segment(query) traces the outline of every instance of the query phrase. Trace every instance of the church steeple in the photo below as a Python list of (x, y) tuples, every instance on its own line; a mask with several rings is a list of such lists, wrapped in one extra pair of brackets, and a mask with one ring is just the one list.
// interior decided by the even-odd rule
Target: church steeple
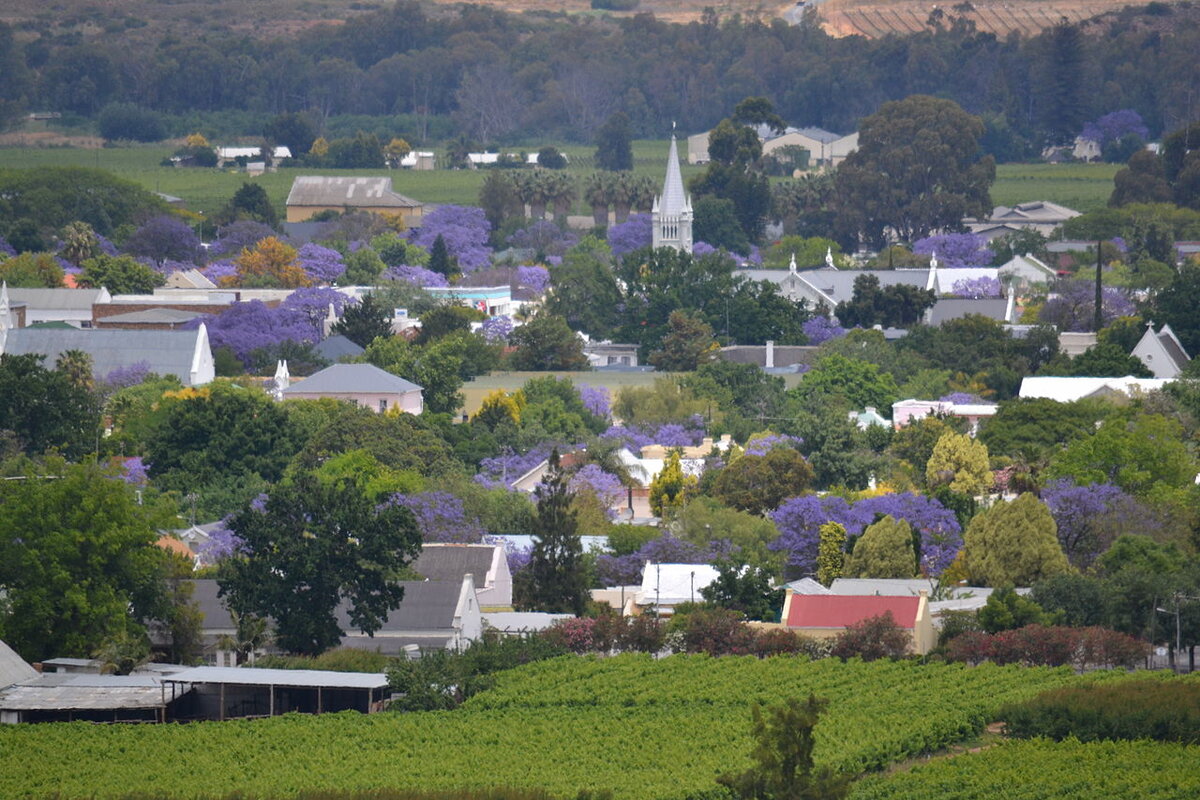
[(652, 210), (652, 243), (654, 247), (671, 247), (690, 254), (692, 250), (692, 230), (693, 214), (691, 201), (684, 188), (679, 160), (676, 138), (672, 132), (669, 151), (666, 176), (661, 194), (655, 198)]

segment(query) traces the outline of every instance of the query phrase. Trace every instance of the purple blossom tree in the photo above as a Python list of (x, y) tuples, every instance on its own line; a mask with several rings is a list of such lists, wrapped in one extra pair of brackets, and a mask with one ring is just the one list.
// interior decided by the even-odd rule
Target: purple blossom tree
[(798, 450), (804, 439), (799, 437), (783, 434), (776, 434), (772, 433), (767, 435), (753, 438), (749, 441), (744, 449), (745, 455), (763, 456), (777, 447), (787, 447)]
[(613, 441), (617, 446), (629, 448), (634, 453), (640, 452), (641, 448), (655, 443), (652, 436), (637, 428), (623, 425), (612, 425), (602, 433), (600, 437)]
[(730, 554), (732, 549), (727, 541), (714, 542), (709, 547), (702, 547), (667, 533), (645, 544), (636, 553), (619, 556), (603, 554), (596, 557), (597, 579), (606, 586), (641, 584), (643, 570), (647, 562), (659, 563), (705, 564)]
[(962, 546), (961, 527), (955, 514), (933, 498), (909, 492), (894, 494), (886, 494), (862, 499), (853, 505), (852, 510), (861, 527), (855, 533), (860, 533), (877, 519), (885, 515), (905, 521), (920, 534), (920, 557), (921, 571), (924, 575), (932, 577), (940, 575), (952, 562)]
[(504, 488), (511, 489), (513, 482), (546, 459), (553, 448), (553, 443), (546, 442), (541, 444), (522, 454), (507, 448), (498, 456), (480, 460), (479, 471), (473, 480), (488, 488)]
[(1066, 478), (1049, 483), (1041, 494), (1056, 523), (1059, 541), (1071, 564), (1081, 569), (1086, 569), (1105, 550), (1119, 533), (1130, 530), (1144, 531), (1148, 520), (1152, 520), (1154, 515), (1137, 500), (1113, 484), (1091, 484), (1079, 487)]
[(467, 516), (460, 498), (448, 492), (439, 491), (394, 495), (387, 502), (409, 508), (417, 519), (423, 542), (456, 543), (477, 543), (481, 541), (484, 533), (483, 527), (478, 518)]
[(341, 255), (338, 251), (312, 243), (306, 243), (298, 251), (298, 262), (301, 267), (315, 284), (332, 284), (344, 273), (346, 268)]
[(814, 346), (822, 344), (827, 341), (844, 336), (847, 332), (835, 319), (831, 319), (823, 315), (818, 315), (804, 322), (801, 327), (808, 339), (808, 343)]
[(122, 469), (121, 479), (126, 483), (132, 485), (143, 486), (148, 483), (148, 477), (146, 465), (141, 457), (131, 457), (125, 459), (121, 465)]
[(586, 490), (592, 492), (597, 498), (610, 519), (614, 519), (617, 513), (616, 509), (622, 502), (626, 496), (626, 492), (619, 478), (605, 471), (596, 464), (587, 464), (576, 471), (570, 480), (569, 486), (572, 491)]
[(227, 558), (238, 553), (247, 551), (245, 542), (232, 531), (226, 527), (219, 527), (209, 532), (209, 538), (197, 547), (197, 556), (200, 564), (206, 566), (214, 565)]
[(241, 220), (225, 225), (218, 229), (216, 238), (212, 243), (209, 249), (210, 256), (221, 258), (234, 258), (245, 249), (252, 249), (260, 240), (273, 236), (278, 236), (277, 232), (266, 224), (249, 220)]
[(1094, 121), (1085, 124), (1080, 137), (1096, 142), (1102, 147), (1111, 142), (1116, 141), (1127, 135), (1135, 135), (1144, 140), (1149, 139), (1149, 131), (1142, 118), (1137, 112), (1131, 109), (1122, 109), (1104, 115)]
[(614, 225), (608, 229), (607, 239), (614, 255), (621, 256), (638, 249), (652, 245), (652, 222), (649, 214), (635, 214), (629, 216), (626, 222)]
[(978, 278), (955, 281), (950, 292), (957, 297), (973, 299), (980, 299), (1000, 297), (1002, 292), (1001, 282), (997, 279), (984, 276)]
[(126, 252), (132, 255), (150, 258), (159, 263), (169, 260), (193, 262), (200, 256), (199, 240), (190, 226), (176, 217), (162, 215), (151, 218), (142, 224), (130, 237), (126, 243)]
[(434, 287), (444, 288), (449, 286), (449, 282), (445, 275), (418, 266), (401, 265), (387, 268), (382, 274), (382, 278), (386, 280), (404, 281), (421, 288)]
[(2, 236), (0, 236), (0, 256), (4, 256), (11, 257), (17, 255), (16, 251), (6, 239)]
[(490, 344), (498, 344), (507, 343), (514, 326), (510, 317), (501, 315), (486, 318), (483, 322), (481, 329), (484, 339)]
[(985, 402), (982, 398), (975, 394), (964, 392), (952, 392), (939, 398), (939, 402), (944, 402), (956, 404), (977, 404)]
[(205, 276), (216, 285), (220, 286), (222, 279), (235, 277), (238, 273), (236, 267), (232, 261), (224, 260), (219, 260), (208, 263), (201, 271)]
[(603, 419), (608, 419), (611, 412), (611, 396), (609, 390), (605, 387), (598, 387), (585, 384), (577, 384), (576, 388), (580, 396), (581, 401), (588, 412)]
[(310, 342), (317, 341), (311, 322), (298, 313), (280, 313), (281, 309), (271, 309), (258, 300), (233, 304), (219, 315), (199, 318), (183, 325), (185, 329), (196, 329), (202, 322), (207, 325), (211, 348), (228, 347), (243, 364), (249, 363), (251, 354), (254, 350), (275, 345), (285, 340), (300, 342)]
[(530, 250), (548, 256), (562, 256), (579, 242), (579, 237), (575, 232), (561, 228), (551, 220), (538, 220), (527, 228), (516, 231), (505, 241), (512, 247), (525, 250)]
[(518, 285), (529, 289), (540, 295), (544, 293), (550, 284), (550, 277), (547, 269), (539, 266), (518, 266), (516, 273), (516, 280)]
[(444, 205), (425, 216), (420, 227), (408, 233), (410, 241), (428, 250), (440, 234), (451, 256), (456, 259), (459, 269), (466, 273), (486, 267), (490, 264), (491, 250), (487, 245), (491, 227), (482, 208), (451, 205)]
[(950, 233), (931, 236), (913, 242), (913, 253), (927, 255), (936, 254), (939, 267), (949, 268), (980, 267), (990, 265), (995, 253), (986, 247), (986, 238), (970, 233)]
[[(1061, 331), (1091, 331), (1094, 326), (1095, 284), (1086, 278), (1059, 282), (1055, 293), (1045, 304), (1039, 314), (1039, 321), (1056, 326)], [(1102, 305), (1101, 309), (1102, 325), (1107, 326), (1118, 317), (1132, 315), (1135, 311), (1135, 304), (1124, 291), (1113, 287), (1103, 287), (1102, 292)]]
[(340, 315), (348, 305), (354, 305), (358, 301), (330, 287), (305, 287), (294, 290), (280, 305), (276, 310), (277, 315), (294, 320), (307, 326), (310, 332), (305, 341), (320, 341), (324, 335), (323, 323), (328, 315), (329, 307), (333, 305), (335, 313)]
[(779, 538), (769, 545), (770, 549), (787, 552), (789, 564), (798, 567), (807, 574), (816, 572), (820, 527), (830, 521), (838, 522), (844, 526), (848, 533), (857, 529), (857, 519), (853, 516), (849, 505), (844, 498), (832, 495), (821, 498), (814, 495), (804, 495), (789, 499), (769, 515), (780, 532)]
[(111, 391), (115, 391), (142, 383), (150, 371), (150, 364), (146, 361), (140, 361), (127, 366), (117, 368), (111, 371), (103, 378), (102, 383)]

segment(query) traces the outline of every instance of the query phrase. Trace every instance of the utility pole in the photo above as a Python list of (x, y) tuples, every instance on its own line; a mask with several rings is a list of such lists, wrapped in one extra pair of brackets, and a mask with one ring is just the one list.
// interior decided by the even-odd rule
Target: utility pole
[(1098, 333), (1103, 326), (1102, 305), (1102, 244), (1100, 240), (1097, 241), (1097, 253), (1095, 281), (1094, 331)]

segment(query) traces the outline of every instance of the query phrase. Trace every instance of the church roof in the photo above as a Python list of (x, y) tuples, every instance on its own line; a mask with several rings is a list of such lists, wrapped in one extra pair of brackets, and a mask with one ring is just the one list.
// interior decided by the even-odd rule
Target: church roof
[(678, 216), (690, 209), (690, 201), (684, 189), (681, 172), (676, 140), (673, 134), (670, 145), (667, 170), (662, 193), (657, 207), (661, 216), (668, 217)]

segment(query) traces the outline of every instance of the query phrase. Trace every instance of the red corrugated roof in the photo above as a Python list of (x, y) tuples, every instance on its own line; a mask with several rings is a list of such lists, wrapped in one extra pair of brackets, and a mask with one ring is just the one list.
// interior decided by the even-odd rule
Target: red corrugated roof
[(843, 628), (866, 619), (890, 611), (898, 626), (910, 629), (914, 627), (921, 597), (907, 596), (804, 595), (792, 594), (787, 622), (788, 627), (805, 628)]

